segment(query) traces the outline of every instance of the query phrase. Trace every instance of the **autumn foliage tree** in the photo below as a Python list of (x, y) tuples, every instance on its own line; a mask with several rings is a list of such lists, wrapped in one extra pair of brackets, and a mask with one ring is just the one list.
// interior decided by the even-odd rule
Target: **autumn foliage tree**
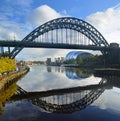
[(0, 60), (0, 73), (7, 72), (9, 72), (15, 69), (16, 67), (15, 60), (13, 59), (11, 59), (7, 57), (1, 57)]

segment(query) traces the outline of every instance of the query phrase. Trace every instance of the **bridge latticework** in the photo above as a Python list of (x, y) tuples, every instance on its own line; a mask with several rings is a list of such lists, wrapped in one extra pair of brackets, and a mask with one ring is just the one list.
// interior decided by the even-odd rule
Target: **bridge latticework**
[[(35, 42), (39, 44), (43, 43), (47, 43), (49, 47), (50, 44), (56, 44), (73, 45), (94, 45), (99, 47), (103, 46), (105, 47), (109, 46), (109, 45), (105, 39), (100, 32), (91, 25), (88, 23), (80, 19), (69, 17), (64, 17), (62, 18), (58, 18), (50, 21), (40, 26), (34, 30), (29, 34), (21, 41), (26, 42)], [(25, 47), (15, 47), (11, 53), (11, 57), (13, 58)]]

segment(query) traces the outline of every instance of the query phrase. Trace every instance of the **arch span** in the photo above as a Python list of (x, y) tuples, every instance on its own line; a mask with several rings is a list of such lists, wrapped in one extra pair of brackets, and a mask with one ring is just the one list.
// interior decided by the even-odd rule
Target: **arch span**
[[(38, 37), (43, 35), (44, 34), (49, 32), (52, 31), (56, 30), (56, 35), (53, 34), (52, 32), (51, 37), (53, 39), (49, 40), (49, 43), (56, 43), (73, 44), (78, 44), (78, 43), (72, 40), (74, 42), (71, 42), (71, 40), (67, 41), (59, 41), (58, 43), (58, 40), (53, 41), (55, 36), (59, 36), (57, 35), (59, 34), (58, 31), (59, 29), (64, 31), (66, 34), (67, 37), (67, 32), (68, 28), (70, 30), (78, 31), (76, 32), (80, 33), (89, 39), (94, 45), (99, 46), (104, 46), (106, 47), (110, 45), (108, 43), (99, 31), (94, 27), (88, 23), (80, 19), (71, 17), (61, 17), (63, 18), (59, 18), (46, 22), (46, 23), (41, 25), (34, 30), (23, 39), (22, 41), (31, 42), (38, 38)], [(10, 57), (14, 58), (24, 47), (15, 47), (12, 52), (11, 51)], [(40, 41), (43, 43), (48, 43), (48, 38), (49, 38), (47, 35), (46, 39)], [(70, 32), (69, 35), (70, 36), (71, 36)], [(62, 34), (61, 32), (61, 34), (60, 37)], [(45, 36), (44, 37), (45, 39)]]

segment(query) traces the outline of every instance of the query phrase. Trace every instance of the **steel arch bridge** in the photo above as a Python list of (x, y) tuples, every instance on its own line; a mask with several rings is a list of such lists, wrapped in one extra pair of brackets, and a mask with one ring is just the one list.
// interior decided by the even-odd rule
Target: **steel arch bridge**
[(29, 43), (36, 44), (36, 43), (40, 45), (44, 48), (53, 48), (60, 46), (62, 47), (60, 48), (65, 48), (70, 45), (72, 45), (71, 48), (71, 50), (74, 45), (74, 47), (77, 45), (85, 45), (90, 46), (92, 45), (98, 47), (109, 47), (109, 45), (108, 43), (102, 35), (98, 30), (88, 23), (80, 19), (71, 17), (61, 17), (63, 18), (59, 18), (46, 22), (46, 23), (41, 25), (34, 30), (29, 34), (21, 41), (23, 44), (22, 46), (18, 46), (16, 45), (14, 49), (10, 52), (10, 57), (13, 58), (25, 47), (24, 44)]

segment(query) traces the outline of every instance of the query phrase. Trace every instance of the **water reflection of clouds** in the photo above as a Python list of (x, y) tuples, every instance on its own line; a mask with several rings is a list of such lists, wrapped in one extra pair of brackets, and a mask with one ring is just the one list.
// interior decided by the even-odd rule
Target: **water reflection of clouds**
[[(37, 91), (53, 89), (60, 88), (73, 87), (89, 85), (94, 84), (98, 84), (100, 82), (101, 78), (95, 77), (93, 75), (87, 78), (79, 80), (70, 79), (66, 77), (65, 73), (65, 69), (63, 67), (62, 69), (62, 73), (59, 67), (55, 67), (49, 68), (49, 72), (46, 67), (42, 67), (42, 66), (39, 67), (35, 66), (37, 67), (32, 67), (32, 68), (31, 72), (26, 75), (25, 78), (24, 78), (20, 81), (18, 83), (21, 87), (27, 91)], [(104, 92), (92, 105), (96, 106), (103, 110), (111, 110), (117, 112), (119, 112), (120, 110), (119, 106), (120, 107), (119, 101), (120, 99), (119, 94), (120, 96), (120, 89), (118, 88), (114, 88), (113, 87), (112, 92), (110, 88), (110, 90), (105, 90)]]
[(41, 116), (41, 112), (39, 108), (36, 109), (36, 106), (35, 106), (30, 102), (24, 100), (22, 101), (17, 101), (13, 103), (10, 103), (6, 104), (5, 108), (5, 112), (3, 117), (0, 119), (3, 121), (9, 121), (7, 120), (12, 121), (35, 121), (35, 120), (37, 121), (37, 118)]
[(62, 71), (62, 74), (60, 69), (59, 73), (57, 70), (56, 72), (56, 67), (52, 67), (52, 71), (50, 72), (48, 72), (46, 67), (44, 66), (38, 66), (40, 67), (35, 66), (33, 67), (32, 68), (32, 69), (22, 80), (18, 82), (18, 85), (27, 91), (37, 91), (53, 89), (60, 88), (65, 88), (69, 87), (82, 86), (92, 84), (98, 84), (101, 79), (102, 78), (96, 78), (93, 76), (89, 76), (91, 77), (80, 80), (75, 80), (67, 78), (64, 71), (63, 72), (64, 68)]
[(113, 113), (117, 113), (120, 114), (120, 89), (114, 87), (111, 92), (111, 88), (110, 90), (105, 90), (103, 94), (100, 96), (101, 97), (97, 99), (92, 105), (99, 107), (101, 109), (109, 111)]

